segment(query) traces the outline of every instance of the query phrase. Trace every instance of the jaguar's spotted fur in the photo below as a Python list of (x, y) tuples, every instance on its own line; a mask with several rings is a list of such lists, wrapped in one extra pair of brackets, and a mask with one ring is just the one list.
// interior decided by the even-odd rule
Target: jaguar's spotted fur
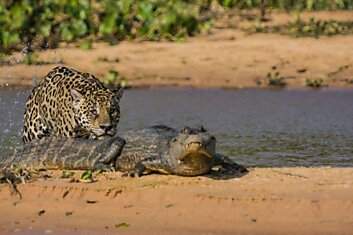
[(23, 141), (26, 142), (48, 136), (62, 136), (98, 138), (98, 139), (114, 135), (116, 131), (120, 116), (120, 110), (119, 103), (122, 93), (122, 88), (112, 91), (108, 89), (95, 77), (88, 73), (83, 73), (67, 67), (59, 66), (50, 71), (47, 75), (33, 90), (26, 103), (24, 126), (22, 137)]

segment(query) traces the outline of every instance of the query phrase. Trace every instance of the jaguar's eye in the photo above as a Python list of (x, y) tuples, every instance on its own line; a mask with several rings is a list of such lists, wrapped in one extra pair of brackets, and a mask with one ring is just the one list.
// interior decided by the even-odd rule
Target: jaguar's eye
[(97, 110), (93, 109), (92, 111), (91, 109), (91, 113), (93, 116), (97, 116), (98, 114)]

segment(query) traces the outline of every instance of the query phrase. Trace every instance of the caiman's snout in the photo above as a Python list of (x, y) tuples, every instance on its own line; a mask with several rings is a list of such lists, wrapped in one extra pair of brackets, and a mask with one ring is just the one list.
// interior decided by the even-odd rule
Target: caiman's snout
[(197, 157), (201, 157), (212, 158), (213, 151), (215, 142), (216, 141), (214, 137), (213, 136), (199, 135), (191, 135), (185, 142), (184, 146), (184, 150), (179, 159), (184, 159), (187, 157), (193, 157), (191, 158)]
[(191, 143), (187, 143), (185, 147), (186, 149), (191, 150), (197, 151), (198, 150), (202, 148), (205, 148), (205, 145), (200, 142), (189, 142)]
[(212, 145), (212, 143), (216, 141), (214, 137), (209, 135), (192, 135), (186, 140), (185, 147), (186, 149), (195, 150), (201, 149), (202, 148), (206, 149), (208, 147), (206, 146)]

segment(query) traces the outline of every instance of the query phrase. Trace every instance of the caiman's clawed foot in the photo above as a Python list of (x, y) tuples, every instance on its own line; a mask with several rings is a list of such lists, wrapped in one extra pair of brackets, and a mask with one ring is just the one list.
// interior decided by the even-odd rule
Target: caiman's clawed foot
[(248, 173), (248, 170), (243, 166), (236, 163), (229, 158), (225, 156), (218, 154), (217, 153), (215, 160), (216, 160), (215, 165), (219, 165), (222, 167), (222, 171), (228, 175), (234, 175), (232, 176), (240, 177)]
[(145, 167), (141, 162), (137, 164), (134, 168), (134, 169), (123, 174), (124, 177), (133, 177), (137, 178), (141, 176), (145, 170)]
[(131, 171), (125, 172), (123, 175), (123, 177), (132, 177), (139, 178), (140, 176), (137, 171), (136, 173), (135, 170), (133, 170)]
[(248, 171), (245, 167), (238, 164), (234, 162), (233, 162), (229, 159), (227, 159), (231, 162), (226, 162), (226, 161), (222, 164), (222, 168), (224, 168), (226, 170), (231, 174), (241, 176), (247, 173), (248, 173)]

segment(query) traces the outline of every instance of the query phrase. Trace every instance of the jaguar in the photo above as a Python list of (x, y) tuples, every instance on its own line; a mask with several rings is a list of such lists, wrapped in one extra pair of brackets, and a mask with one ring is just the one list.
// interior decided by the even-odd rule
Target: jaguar
[(33, 89), (26, 103), (24, 118), (24, 126), (22, 136), (23, 143), (49, 136), (57, 136), (94, 139), (103, 139), (108, 136), (114, 136), (117, 131), (117, 127), (120, 117), (120, 100), (123, 93), (123, 89), (120, 85), (116, 90), (111, 90), (105, 87), (95, 76), (88, 73), (81, 72), (74, 69), (62, 66), (58, 66), (51, 70), (42, 81), (37, 84)]

